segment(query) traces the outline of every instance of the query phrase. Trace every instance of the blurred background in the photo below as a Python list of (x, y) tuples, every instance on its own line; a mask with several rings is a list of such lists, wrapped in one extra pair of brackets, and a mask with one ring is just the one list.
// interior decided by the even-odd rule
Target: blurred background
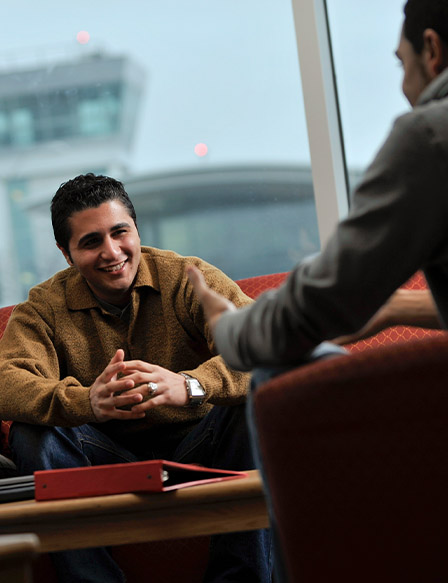
[[(54, 0), (2, 0), (4, 22), (0, 48), (0, 305), (12, 304), (26, 298), (29, 288), (67, 265), (54, 243), (48, 203), (61, 183), (83, 172), (103, 173), (122, 180), (135, 205), (142, 243), (202, 257), (219, 267), (234, 279), (287, 270), (320, 247), (291, 0), (101, 0), (78, 0), (67, 4)], [(378, 0), (373, 4), (352, 0), (326, 0), (348, 171), (352, 189), (384, 138), (394, 118), (408, 108), (400, 90), (401, 72), (394, 54), (400, 33), (403, 0)]]

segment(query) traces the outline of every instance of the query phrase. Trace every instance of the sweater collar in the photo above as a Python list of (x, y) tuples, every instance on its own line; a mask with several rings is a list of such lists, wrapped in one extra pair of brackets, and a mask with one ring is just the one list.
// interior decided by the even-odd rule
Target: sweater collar
[[(69, 274), (66, 289), (66, 299), (68, 308), (74, 310), (78, 310), (94, 308), (99, 306), (85, 279), (73, 266), (68, 269)], [(159, 292), (160, 290), (158, 275), (151, 257), (151, 249), (147, 247), (142, 247), (142, 253), (133, 289), (144, 287), (150, 287)]]

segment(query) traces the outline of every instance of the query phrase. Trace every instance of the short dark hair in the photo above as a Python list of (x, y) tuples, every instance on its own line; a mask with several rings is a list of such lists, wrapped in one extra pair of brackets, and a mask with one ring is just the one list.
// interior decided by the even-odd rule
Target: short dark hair
[(69, 254), (69, 243), (71, 236), (71, 231), (68, 220), (74, 213), (91, 208), (96, 208), (105, 202), (116, 200), (122, 203), (137, 227), (136, 213), (133, 205), (121, 182), (110, 177), (89, 173), (84, 175), (80, 175), (61, 184), (51, 202), (51, 215), (54, 235), (56, 242)]
[(439, 34), (442, 41), (448, 44), (448, 0), (408, 0), (404, 8), (405, 18), (403, 28), (404, 36), (412, 45), (417, 54), (421, 54), (423, 47), (423, 33), (425, 29), (432, 29)]

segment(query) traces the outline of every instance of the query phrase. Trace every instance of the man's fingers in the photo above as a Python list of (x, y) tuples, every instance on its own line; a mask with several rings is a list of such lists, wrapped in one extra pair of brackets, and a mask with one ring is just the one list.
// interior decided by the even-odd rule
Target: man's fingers
[(208, 287), (206, 283), (202, 273), (196, 266), (192, 265), (188, 265), (186, 268), (186, 272), (189, 279), (193, 287), (195, 292), (201, 300), (203, 298), (204, 294), (208, 291)]
[(104, 383), (108, 383), (113, 380), (115, 381), (118, 373), (124, 371), (126, 367), (125, 363), (123, 361), (119, 361), (108, 365), (98, 378)]
[(160, 367), (151, 364), (140, 360), (134, 360), (130, 361), (124, 361), (125, 366), (124, 373), (127, 375), (136, 372), (152, 373), (157, 371)]
[(122, 362), (124, 359), (124, 350), (122, 349), (118, 349), (110, 361), (109, 365), (110, 364), (114, 364), (118, 362)]
[[(144, 412), (140, 411), (133, 411), (133, 407), (141, 403), (143, 399), (142, 395), (138, 393), (131, 394), (127, 391), (125, 391), (121, 394), (110, 394), (108, 389), (108, 394), (103, 396), (96, 404), (96, 416), (101, 421), (106, 421), (110, 419), (135, 419), (144, 417)], [(124, 387), (114, 387), (118, 390)]]
[(140, 393), (135, 393), (129, 394), (127, 391), (126, 393), (118, 396), (115, 396), (113, 400), (114, 407), (118, 409), (130, 405), (135, 405), (141, 403), (143, 399), (143, 395)]
[(223, 296), (208, 287), (203, 276), (203, 275), (197, 267), (193, 265), (188, 265), (186, 268), (186, 272), (195, 292), (203, 306), (204, 312), (210, 326), (211, 331), (213, 335), (217, 324), (222, 314), (228, 310), (234, 310), (236, 309), (233, 303)]
[(132, 407), (132, 411), (139, 413), (148, 411), (152, 408), (163, 405), (170, 405), (169, 401), (166, 396), (163, 394), (156, 397), (147, 400), (141, 403), (139, 403)]
[(135, 387), (135, 383), (131, 379), (124, 379), (114, 380), (114, 379), (108, 382), (105, 382), (101, 379), (95, 391), (96, 397), (103, 399), (107, 399), (111, 397), (117, 393), (127, 392)]
[(196, 294), (204, 305), (205, 309), (211, 312), (223, 311), (225, 310), (234, 308), (234, 304), (229, 300), (209, 287), (205, 281), (203, 274), (195, 265), (188, 265), (186, 268), (186, 272)]

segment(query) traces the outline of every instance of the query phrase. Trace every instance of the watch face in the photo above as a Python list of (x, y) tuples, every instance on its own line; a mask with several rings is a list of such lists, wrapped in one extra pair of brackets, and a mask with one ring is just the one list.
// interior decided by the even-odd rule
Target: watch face
[(200, 387), (194, 387), (194, 385), (191, 389), (191, 393), (193, 397), (194, 396), (203, 397), (205, 393), (203, 389)]
[(190, 398), (190, 402), (196, 402), (199, 404), (201, 403), (205, 395), (205, 392), (203, 388), (200, 384), (196, 379), (187, 379), (187, 385), (188, 393)]

